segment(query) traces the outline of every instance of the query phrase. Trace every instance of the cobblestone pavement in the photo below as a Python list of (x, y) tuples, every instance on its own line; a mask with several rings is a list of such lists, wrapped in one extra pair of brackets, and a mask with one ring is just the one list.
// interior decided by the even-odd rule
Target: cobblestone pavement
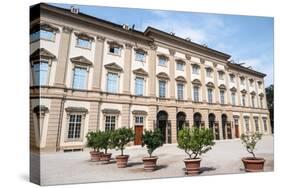
[[(91, 162), (90, 159), (89, 150), (81, 152), (62, 153), (64, 152), (41, 154), (41, 185), (47, 185), (78, 183), (97, 182), (142, 179), (177, 177), (182, 177), (186, 176), (184, 172), (184, 166), (183, 159), (187, 157), (185, 153), (178, 148), (176, 144), (169, 144), (157, 149), (154, 153), (159, 158), (157, 162), (158, 169), (153, 172), (144, 172), (143, 168), (142, 157), (147, 156), (146, 148), (142, 148), (139, 146), (132, 146), (125, 149), (124, 153), (130, 155), (128, 167), (123, 169), (117, 168), (114, 158), (109, 164), (102, 165), (97, 162)], [(248, 154), (238, 138), (233, 140), (226, 140), (218, 141), (211, 151), (201, 156), (202, 159), (201, 166), (202, 173), (199, 175), (212, 175), (238, 173), (244, 173), (241, 158), (249, 155)], [(265, 136), (262, 141), (258, 144), (256, 152), (258, 157), (264, 157), (266, 160), (264, 171), (273, 171), (274, 166), (273, 153), (273, 136)], [(110, 150), (113, 153), (112, 156), (119, 155), (120, 151)], [(31, 154), (32, 160), (36, 160), (39, 155)]]

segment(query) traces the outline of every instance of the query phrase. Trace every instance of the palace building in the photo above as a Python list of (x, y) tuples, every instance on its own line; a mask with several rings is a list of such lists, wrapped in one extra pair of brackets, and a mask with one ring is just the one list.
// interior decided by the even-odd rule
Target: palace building
[(125, 25), (120, 25), (81, 13), (76, 8), (65, 9), (41, 3), (31, 7), (30, 26), (30, 140), (31, 150), (47, 152), (52, 151), (72, 151), (84, 149), (86, 142), (86, 135), (88, 131), (116, 129), (122, 127), (131, 127), (135, 132), (135, 140), (133, 144), (137, 145), (141, 143), (141, 135), (145, 129), (159, 128), (165, 137), (165, 143), (176, 143), (178, 130), (191, 126), (211, 128), (216, 140), (239, 138), (242, 133), (259, 131), (265, 134), (271, 134), (271, 130), (265, 94), (264, 74), (235, 63), (230, 62), (230, 55), (226, 54), (177, 36), (173, 33), (167, 33), (149, 26), (143, 33)]

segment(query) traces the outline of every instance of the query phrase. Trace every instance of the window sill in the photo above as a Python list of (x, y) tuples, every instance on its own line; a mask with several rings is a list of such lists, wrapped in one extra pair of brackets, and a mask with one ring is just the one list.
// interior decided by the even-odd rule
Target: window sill
[(77, 45), (74, 46), (77, 48), (78, 48), (91, 51), (92, 48), (90, 47), (91, 48), (84, 47)]
[(157, 65), (163, 67), (168, 68), (168, 66), (167, 65), (163, 65), (159, 64)]
[(48, 39), (41, 38), (33, 41), (30, 41), (30, 44), (33, 43), (37, 42), (41, 40), (51, 42), (55, 42), (55, 40), (53, 38), (52, 40)]
[(116, 54), (109, 52), (106, 54), (118, 57), (121, 57), (121, 54)]

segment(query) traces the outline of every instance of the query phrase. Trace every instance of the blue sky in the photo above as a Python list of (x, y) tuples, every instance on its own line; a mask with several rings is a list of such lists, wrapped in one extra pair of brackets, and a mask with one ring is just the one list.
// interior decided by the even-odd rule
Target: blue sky
[[(274, 42), (273, 32), (274, 22), (273, 18), (269, 17), (243, 16), (234, 15), (216, 14), (199, 13), (172, 11), (152, 10), (141, 9), (121, 8), (94, 6), (76, 5), (74, 6), (78, 7), (80, 12), (116, 23), (121, 24), (127, 24), (131, 27), (135, 23), (135, 29), (142, 31), (144, 31), (148, 25), (167, 32), (173, 32), (178, 36), (184, 38), (188, 37), (194, 42), (201, 44), (207, 44), (208, 47), (224, 52), (232, 56), (233, 60), (240, 63), (244, 62), (246, 66), (251, 66), (256, 70), (260, 71), (266, 74), (265, 81), (266, 86), (273, 84)], [(53, 5), (65, 8), (70, 8), (71, 5), (67, 4), (53, 4)]]

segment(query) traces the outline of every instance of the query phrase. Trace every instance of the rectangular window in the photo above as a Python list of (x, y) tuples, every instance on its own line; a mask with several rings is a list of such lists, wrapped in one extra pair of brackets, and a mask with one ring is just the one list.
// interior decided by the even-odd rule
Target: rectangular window
[(110, 71), (107, 75), (107, 92), (116, 93), (118, 92), (118, 79), (119, 77), (117, 73), (110, 73)]
[(213, 72), (209, 69), (207, 69), (206, 72), (207, 77), (210, 77), (208, 78), (212, 77), (211, 73)]
[(223, 72), (219, 72), (219, 78), (220, 80), (224, 80), (224, 73)]
[(246, 98), (245, 100), (245, 95), (242, 95), (242, 104), (245, 108), (246, 104), (246, 100), (245, 102)]
[(240, 79), (241, 85), (244, 85), (245, 84), (245, 80), (242, 78)]
[(199, 87), (198, 86), (194, 86), (193, 89), (193, 94), (194, 100), (195, 102), (199, 102)]
[(176, 69), (182, 71), (184, 70), (184, 64), (179, 62), (176, 64)]
[(105, 131), (107, 131), (114, 130), (116, 125), (116, 116), (112, 115), (106, 115), (105, 120)]
[(110, 46), (109, 48), (109, 52), (116, 55), (121, 55), (121, 48), (116, 46)]
[(232, 93), (232, 105), (236, 105), (236, 97), (235, 93)]
[(257, 132), (259, 132), (259, 127), (258, 118), (254, 118), (255, 126), (256, 133)]
[(136, 51), (135, 56), (135, 60), (138, 61), (145, 62), (145, 53), (141, 51)]
[(225, 96), (224, 98), (225, 93), (222, 89), (220, 92), (220, 98), (221, 104), (224, 104), (225, 102), (225, 98), (224, 100)]
[(159, 65), (163, 66), (167, 66), (167, 59), (164, 57), (159, 57)]
[(245, 117), (244, 120), (245, 120), (245, 124), (246, 132), (249, 132), (250, 130), (249, 122), (249, 118), (247, 117)]
[(177, 86), (177, 90), (178, 100), (183, 100), (183, 93), (184, 85), (182, 83), (178, 83)]
[(76, 89), (86, 89), (86, 85), (87, 73), (87, 69), (85, 68), (80, 67), (76, 67), (74, 68), (73, 83), (73, 88)]
[(40, 60), (40, 62), (35, 63), (33, 66), (34, 83), (34, 85), (47, 85), (48, 83), (49, 66), (48, 61), (44, 60)]
[(160, 80), (159, 81), (159, 97), (164, 98), (167, 96), (165, 95), (166, 93), (166, 81)]
[(192, 73), (195, 74), (199, 74), (199, 67), (197, 66), (192, 66)]
[(253, 82), (254, 81), (250, 80), (250, 86), (253, 87)]
[(136, 77), (135, 82), (135, 94), (139, 96), (143, 96), (144, 94), (144, 78), (138, 77)]
[(232, 83), (236, 82), (234, 80), (234, 76), (230, 75), (230, 82)]
[(213, 103), (213, 90), (209, 88), (208, 91), (208, 101), (209, 103)]
[(77, 44), (75, 44), (79, 47), (84, 48), (91, 49), (91, 41), (86, 39), (77, 38)]
[(68, 135), (68, 139), (78, 139), (80, 138), (81, 126), (82, 119), (82, 115), (75, 114), (71, 114), (69, 118), (69, 122)]
[(144, 117), (142, 116), (135, 116), (135, 124), (143, 124), (144, 122)]
[(263, 118), (264, 131), (267, 132), (268, 128), (267, 130), (267, 119), (265, 118)]
[(37, 40), (42, 39), (54, 41), (55, 33), (53, 31), (49, 31), (41, 29), (41, 30), (33, 32), (34, 33), (31, 33), (30, 37), (30, 41), (32, 42)]
[(262, 86), (261, 82), (258, 82), (258, 86), (260, 90), (261, 88), (261, 84)]
[(253, 96), (251, 97), (252, 101), (252, 107), (255, 108), (255, 96)]

